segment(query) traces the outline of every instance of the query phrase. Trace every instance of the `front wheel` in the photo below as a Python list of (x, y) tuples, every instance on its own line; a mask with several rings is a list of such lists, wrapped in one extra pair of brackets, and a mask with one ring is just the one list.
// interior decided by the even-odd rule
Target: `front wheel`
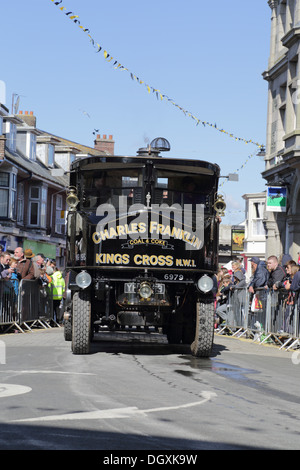
[(89, 354), (90, 350), (91, 334), (91, 304), (90, 295), (89, 291), (80, 291), (74, 293), (72, 303), (72, 350), (73, 354)]
[(203, 301), (198, 300), (195, 307), (196, 309), (196, 314), (195, 335), (194, 340), (190, 346), (191, 350), (193, 356), (200, 357), (209, 357), (211, 354), (213, 344), (214, 330), (214, 301), (212, 300)]

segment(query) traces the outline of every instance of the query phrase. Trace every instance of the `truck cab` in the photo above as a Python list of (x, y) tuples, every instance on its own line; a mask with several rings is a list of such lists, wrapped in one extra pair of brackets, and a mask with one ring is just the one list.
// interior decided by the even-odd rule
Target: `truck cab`
[(94, 332), (103, 329), (123, 332), (137, 330), (146, 334), (157, 333), (165, 334), (170, 344), (189, 344), (192, 355), (199, 357), (208, 357), (212, 350), (214, 330), (214, 294), (216, 287), (215, 275), (218, 265), (218, 232), (220, 208), (218, 194), (219, 166), (205, 161), (162, 157), (157, 148), (139, 149), (137, 156), (97, 156), (78, 159), (71, 165), (70, 184), (67, 200), (68, 205), (67, 230), (67, 299), (65, 311), (65, 338), (71, 341), (73, 354), (88, 354)]

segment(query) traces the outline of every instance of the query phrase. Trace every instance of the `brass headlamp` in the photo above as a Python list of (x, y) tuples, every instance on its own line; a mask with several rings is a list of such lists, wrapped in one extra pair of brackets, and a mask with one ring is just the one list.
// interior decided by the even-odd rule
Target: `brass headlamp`
[(68, 190), (68, 194), (66, 200), (67, 203), (70, 211), (75, 211), (77, 206), (79, 202), (79, 200), (77, 196), (77, 192), (75, 187), (71, 186)]
[(225, 213), (226, 204), (222, 195), (218, 194), (217, 197), (217, 198), (214, 204), (214, 208), (218, 217), (222, 217), (226, 214)]
[(140, 297), (147, 300), (150, 299), (150, 298), (153, 293), (151, 286), (148, 282), (142, 282), (139, 289), (139, 293)]

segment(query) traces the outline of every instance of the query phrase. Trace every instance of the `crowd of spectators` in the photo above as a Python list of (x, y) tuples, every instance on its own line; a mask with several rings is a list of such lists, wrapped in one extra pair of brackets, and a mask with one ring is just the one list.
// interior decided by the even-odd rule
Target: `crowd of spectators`
[(227, 302), (229, 293), (233, 290), (247, 288), (252, 297), (258, 289), (263, 292), (269, 289), (277, 290), (283, 289), (289, 292), (288, 298), (292, 305), (296, 293), (300, 291), (300, 267), (298, 263), (292, 259), (290, 255), (283, 255), (279, 258), (273, 255), (267, 258), (267, 260), (262, 260), (258, 257), (254, 257), (250, 259), (251, 265), (251, 277), (247, 280), (247, 273), (240, 259), (234, 259), (231, 263), (231, 269), (222, 266), (217, 273), (217, 283), (218, 287), (216, 297), (216, 326), (221, 322), (226, 321), (227, 313)]
[(5, 282), (5, 287), (13, 287), (17, 299), (19, 288), (19, 284), (21, 280), (37, 280), (39, 287), (50, 293), (53, 303), (54, 320), (59, 320), (59, 305), (62, 299), (65, 288), (65, 282), (61, 272), (56, 265), (55, 260), (47, 258), (42, 253), (34, 254), (31, 249), (24, 249), (21, 247), (17, 247), (14, 252), (4, 251), (0, 248), (0, 280)]

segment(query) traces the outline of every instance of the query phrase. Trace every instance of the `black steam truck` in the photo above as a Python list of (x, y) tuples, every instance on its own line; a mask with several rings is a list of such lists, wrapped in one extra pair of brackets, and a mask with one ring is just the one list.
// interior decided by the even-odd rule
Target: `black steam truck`
[(94, 156), (78, 159), (72, 163), (70, 171), (70, 183), (67, 199), (68, 208), (67, 227), (67, 279), (65, 313), (65, 339), (72, 342), (71, 350), (75, 354), (88, 354), (94, 333), (102, 329), (123, 333), (137, 331), (149, 334), (156, 332), (166, 335), (170, 344), (189, 344), (193, 356), (206, 357), (210, 355), (213, 343), (214, 329), (214, 294), (216, 290), (215, 275), (218, 263), (218, 229), (220, 217), (226, 205), (218, 193), (219, 166), (205, 161), (162, 157), (159, 152), (170, 149), (168, 141), (162, 138), (155, 139), (148, 148), (140, 149), (135, 156)]

